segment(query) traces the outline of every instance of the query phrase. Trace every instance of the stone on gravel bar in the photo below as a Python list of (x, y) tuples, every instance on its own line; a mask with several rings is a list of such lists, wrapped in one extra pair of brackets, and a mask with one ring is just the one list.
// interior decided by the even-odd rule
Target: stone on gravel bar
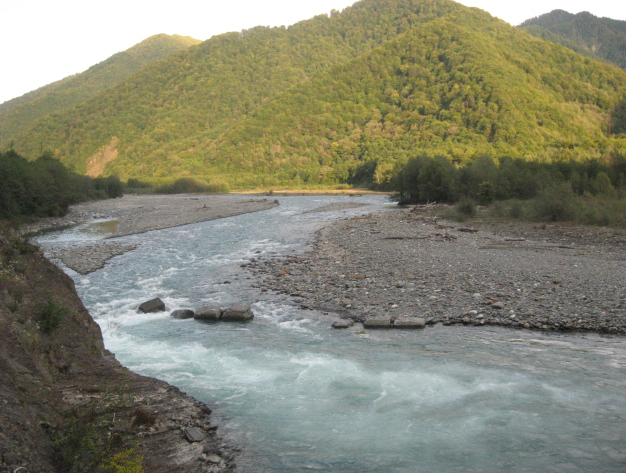
[(426, 325), (426, 319), (419, 317), (399, 317), (394, 320), (393, 325), (394, 328), (403, 329), (423, 329)]
[(205, 306), (196, 310), (194, 317), (197, 320), (216, 322), (220, 320), (222, 316), (222, 308), (215, 306)]
[(165, 303), (158, 297), (151, 300), (147, 301), (143, 303), (138, 307), (137, 312), (142, 313), (152, 313), (165, 311)]
[(392, 324), (391, 323), (391, 318), (387, 316), (375, 316), (373, 317), (367, 317), (363, 324), (364, 328), (391, 328)]
[(191, 310), (175, 310), (170, 314), (172, 318), (181, 319), (187, 319), (194, 318), (195, 313)]
[(350, 319), (335, 319), (332, 324), (332, 328), (339, 329), (346, 329), (351, 327), (354, 325), (354, 321)]

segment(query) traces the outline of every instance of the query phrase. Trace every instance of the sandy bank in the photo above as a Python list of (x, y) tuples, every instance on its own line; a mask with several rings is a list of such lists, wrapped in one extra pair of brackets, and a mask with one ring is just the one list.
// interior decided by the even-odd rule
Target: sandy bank
[(314, 249), (308, 254), (250, 262), (249, 266), (262, 280), (259, 286), (291, 295), (302, 306), (335, 313), (358, 322), (374, 316), (425, 318), (429, 324), (499, 325), (527, 329), (592, 331), (604, 333), (626, 333), (626, 286), (624, 282), (626, 262), (626, 231), (593, 227), (539, 226), (521, 223), (486, 223), (460, 224), (422, 215), (408, 210), (399, 210), (353, 218), (333, 224), (320, 231)]

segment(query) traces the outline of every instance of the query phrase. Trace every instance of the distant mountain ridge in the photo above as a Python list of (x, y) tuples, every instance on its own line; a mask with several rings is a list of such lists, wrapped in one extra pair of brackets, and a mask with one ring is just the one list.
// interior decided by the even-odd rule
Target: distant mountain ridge
[(84, 71), (65, 78), (8, 101), (0, 104), (0, 140), (5, 140), (25, 131), (31, 123), (48, 114), (80, 104), (101, 93), (122, 81), (131, 74), (172, 53), (200, 43), (202, 41), (186, 36), (160, 34), (148, 38), (128, 49), (118, 53)]
[(562, 44), (576, 51), (614, 64), (626, 70), (626, 21), (616, 20), (604, 17), (600, 18), (588, 12), (583, 12), (576, 14), (569, 13), (563, 10), (554, 10), (554, 11), (526, 21), (519, 26), (535, 36)]
[(520, 157), (537, 160), (588, 159), (625, 145), (615, 134), (626, 128), (611, 115), (625, 99), (626, 71), (578, 54), (562, 46), (533, 37), (480, 10), (468, 8), (450, 0), (363, 0), (340, 12), (317, 16), (289, 27), (258, 28), (220, 35), (148, 66), (81, 105), (45, 116), (15, 139), (16, 152), (34, 158), (43, 144), (79, 172), (148, 179), (157, 182), (177, 177), (222, 178), (234, 189), (264, 186), (333, 184), (350, 182), (363, 171), (380, 184), (390, 177), (404, 160), (423, 152), (445, 156), (458, 163), (484, 155)]

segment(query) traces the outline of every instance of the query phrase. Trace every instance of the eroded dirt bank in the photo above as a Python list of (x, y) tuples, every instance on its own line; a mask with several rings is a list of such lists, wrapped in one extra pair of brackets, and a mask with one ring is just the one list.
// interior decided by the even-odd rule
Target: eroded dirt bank
[[(104, 347), (99, 326), (94, 322), (75, 292), (73, 281), (59, 269), (43, 257), (37, 249), (10, 235), (3, 235), (0, 244), (0, 407), (0, 472), (111, 471), (99, 469), (84, 469), (91, 461), (101, 466), (119, 452), (126, 452), (131, 460), (142, 454), (144, 472), (226, 472), (234, 470), (234, 448), (223, 443), (212, 424), (209, 408), (162, 381), (137, 375), (120, 365)], [(67, 468), (72, 461), (74, 470)]]
[(405, 209), (353, 218), (333, 224), (320, 230), (313, 250), (307, 254), (277, 259), (253, 261), (247, 266), (262, 279), (260, 287), (289, 294), (303, 306), (335, 313), (359, 322), (373, 316), (410, 317), (424, 318), (429, 323), (481, 325), (490, 324), (529, 329), (566, 331), (570, 330), (626, 334), (626, 231), (594, 227), (574, 227), (517, 223), (481, 223), (461, 224), (423, 215), (415, 209)]

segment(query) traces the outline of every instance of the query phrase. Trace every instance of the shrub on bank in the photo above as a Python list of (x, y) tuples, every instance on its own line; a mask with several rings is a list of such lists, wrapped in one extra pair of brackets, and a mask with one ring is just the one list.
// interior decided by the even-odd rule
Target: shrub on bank
[(542, 190), (532, 202), (531, 206), (533, 211), (535, 220), (556, 222), (561, 221), (571, 221), (579, 218), (581, 211), (579, 204), (570, 184), (563, 184), (552, 187)]
[(230, 191), (228, 183), (224, 180), (220, 178), (217, 178), (208, 183), (202, 180), (189, 177), (181, 178), (171, 183), (159, 186), (155, 190), (156, 193), (163, 194), (199, 193), (226, 193)]

